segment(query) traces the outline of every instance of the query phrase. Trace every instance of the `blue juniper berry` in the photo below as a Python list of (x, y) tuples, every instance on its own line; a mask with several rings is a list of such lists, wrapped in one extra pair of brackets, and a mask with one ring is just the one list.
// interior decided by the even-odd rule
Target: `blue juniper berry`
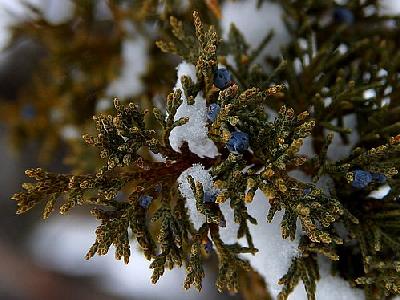
[(33, 119), (36, 113), (36, 111), (33, 105), (29, 104), (27, 104), (23, 106), (21, 110), (21, 115), (24, 119), (29, 120)]
[(160, 184), (156, 184), (154, 188), (154, 190), (158, 193), (162, 191), (162, 185)]
[(246, 150), (249, 146), (249, 138), (248, 134), (243, 132), (236, 131), (231, 134), (231, 139), (227, 142), (226, 146), (230, 152), (242, 152)]
[(214, 103), (213, 102), (210, 106), (209, 104), (207, 115), (207, 119), (212, 122), (214, 122), (216, 119), (221, 108), (218, 104)]
[(203, 202), (206, 203), (215, 203), (218, 193), (214, 191), (205, 191), (203, 197)]
[(211, 241), (209, 240), (211, 239), (207, 239), (206, 243), (204, 244), (204, 248), (207, 253), (209, 253), (213, 250), (213, 246)]
[(373, 181), (377, 182), (378, 183), (385, 183), (386, 181), (386, 176), (384, 174), (380, 173), (371, 173)]
[(303, 192), (304, 194), (305, 195), (309, 195), (307, 194), (311, 193), (311, 188), (305, 188)]
[(358, 189), (362, 189), (368, 186), (368, 184), (372, 182), (373, 178), (372, 179), (372, 175), (370, 172), (362, 170), (356, 170), (352, 173), (354, 173), (354, 176), (352, 184), (353, 187)]
[(222, 69), (217, 69), (217, 70), (214, 75), (214, 85), (218, 88), (222, 90), (226, 88), (230, 85), (231, 81), (231, 76), (230, 72), (226, 69), (224, 68), (220, 68)]
[(148, 195), (143, 195), (139, 197), (139, 205), (144, 208), (148, 208), (151, 203), (153, 199), (153, 197)]
[(338, 7), (334, 9), (333, 14), (333, 18), (336, 23), (345, 24), (350, 25), (354, 23), (354, 16), (352, 12), (348, 9), (343, 7)]

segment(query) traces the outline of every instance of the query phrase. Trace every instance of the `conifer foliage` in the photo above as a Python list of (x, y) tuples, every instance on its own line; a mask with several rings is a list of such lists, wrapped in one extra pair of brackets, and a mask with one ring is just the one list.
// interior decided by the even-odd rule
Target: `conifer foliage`
[[(136, 239), (153, 270), (151, 281), (155, 284), (167, 269), (184, 266), (187, 272), (184, 287), (201, 289), (205, 272), (203, 265), (209, 255), (216, 255), (218, 262), (216, 286), (219, 291), (240, 292), (249, 299), (256, 296), (246, 289), (246, 279), (261, 277), (244, 254), (259, 255), (256, 236), (251, 234), (250, 226), (257, 226), (257, 220), (248, 211), (249, 203), (263, 199), (254, 195), (261, 190), (271, 207), (264, 215), (270, 223), (278, 212), (282, 212), (281, 239), (298, 240), (298, 255), (292, 258), (290, 266), (279, 282), (282, 286), (279, 298), (285, 300), (302, 280), (308, 299), (316, 299), (320, 257), (331, 259), (333, 273), (347, 281), (356, 289), (363, 289), (367, 299), (384, 299), (400, 294), (400, 176), (400, 121), (398, 29), (399, 18), (380, 15), (380, 1), (351, 0), (340, 6), (333, 1), (308, 1), (280, 0), (291, 41), (282, 46), (280, 58), (263, 54), (275, 33), (267, 32), (259, 47), (252, 48), (237, 27), (232, 24), (227, 40), (222, 40), (218, 23), (222, 1), (209, 1), (192, 13), (192, 21), (171, 15), (156, 45), (164, 52), (179, 56), (183, 61), (178, 67), (177, 83), (166, 98), (165, 111), (155, 107), (144, 109), (138, 104), (114, 99), (114, 111), (94, 116), (95, 132), (82, 136), (87, 145), (97, 149), (101, 162), (94, 173), (56, 174), (37, 168), (25, 172), (34, 181), (23, 185), (23, 191), (14, 195), (18, 214), (25, 213), (43, 202), (43, 218), (47, 218), (57, 208), (63, 215), (76, 206), (91, 206), (93, 215), (99, 220), (95, 241), (85, 257), (104, 255), (115, 247), (115, 257), (128, 263), (131, 255), (130, 240)], [(378, 199), (370, 194), (383, 186), (390, 188), (388, 194)], [(350, 151), (332, 155), (338, 143), (350, 145)], [(301, 171), (310, 181), (293, 176), (293, 171)], [(346, 119), (354, 116), (356, 125), (350, 129)], [(261, 283), (264, 299), (269, 297), (267, 285)], [(234, 231), (234, 241), (226, 237), (227, 230)], [(312, 153), (301, 151), (307, 142)], [(355, 131), (359, 137), (354, 143), (350, 137)], [(127, 195), (122, 202), (117, 196), (122, 193)], [(214, 26), (202, 21), (202, 14)], [(227, 220), (227, 209), (234, 219)], [(236, 222), (237, 229), (227, 228)]]

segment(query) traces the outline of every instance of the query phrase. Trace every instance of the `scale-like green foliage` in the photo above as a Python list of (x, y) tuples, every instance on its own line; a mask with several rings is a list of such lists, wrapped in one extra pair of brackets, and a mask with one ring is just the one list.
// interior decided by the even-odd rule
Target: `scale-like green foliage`
[[(115, 113), (95, 116), (96, 133), (84, 136), (84, 140), (100, 152), (101, 161), (95, 171), (88, 170), (75, 175), (50, 173), (40, 169), (28, 170), (26, 174), (37, 182), (23, 184), (25, 191), (14, 195), (18, 213), (25, 213), (41, 202), (45, 205), (43, 216), (47, 217), (61, 201), (60, 213), (65, 213), (77, 205), (95, 206), (92, 212), (101, 223), (96, 232), (96, 240), (86, 256), (105, 255), (113, 244), (116, 249), (116, 258), (128, 262), (131, 254), (129, 239), (135, 238), (153, 268), (152, 282), (157, 282), (167, 268), (186, 266), (187, 274), (183, 287), (201, 289), (204, 276), (205, 247), (213, 244), (218, 260), (217, 290), (235, 292), (247, 287), (249, 278), (259, 278), (249, 262), (240, 253), (257, 254), (257, 237), (251, 235), (250, 224), (257, 226), (257, 221), (246, 209), (258, 190), (262, 191), (270, 203), (270, 210), (265, 212), (266, 219), (271, 222), (278, 211), (283, 211), (281, 238), (293, 240), (300, 234), (299, 253), (281, 280), (282, 290), (278, 298), (286, 300), (301, 279), (305, 287), (308, 299), (314, 299), (319, 277), (318, 256), (324, 256), (332, 261), (334, 273), (349, 281), (354, 288), (363, 288), (368, 299), (384, 299), (400, 294), (400, 258), (399, 219), (400, 117), (398, 72), (400, 64), (398, 50), (398, 27), (386, 27), (387, 21), (399, 22), (398, 18), (378, 15), (378, 10), (367, 16), (365, 11), (368, 6), (379, 9), (379, 1), (348, 1), (345, 6), (352, 11), (356, 20), (353, 25), (318, 21), (337, 7), (334, 1), (308, 1), (286, 0), (280, 2), (291, 41), (282, 48), (282, 57), (263, 57), (263, 50), (272, 41), (273, 33), (268, 31), (258, 47), (252, 49), (238, 28), (232, 25), (227, 40), (219, 40), (217, 21), (219, 10), (218, 1), (204, 1), (202, 13), (194, 12), (194, 27), (190, 25), (184, 13), (181, 19), (164, 13), (158, 18), (164, 22), (163, 33), (156, 44), (162, 51), (178, 55), (196, 67), (197, 82), (186, 76), (179, 78), (183, 90), (177, 88), (166, 97), (166, 111), (156, 108), (146, 110), (132, 103), (125, 105), (114, 99)], [(187, 124), (188, 117), (173, 118), (185, 98), (190, 106), (200, 91), (208, 104), (219, 104), (220, 110), (214, 121), (207, 124), (208, 136), (218, 149), (219, 155), (214, 158), (202, 158), (189, 151), (189, 146), (185, 142), (177, 153), (169, 144), (172, 129)], [(202, 164), (211, 174), (218, 193), (215, 203), (206, 202), (204, 185), (191, 176), (186, 177), (195, 199), (186, 199), (179, 193), (177, 178), (194, 164)], [(219, 206), (227, 201), (238, 227), (236, 234), (241, 243), (226, 244), (221, 237), (220, 230), (226, 220)], [(360, 135), (354, 146), (338, 160), (330, 159), (335, 134), (343, 144), (348, 143), (353, 129)], [(249, 149), (239, 153), (228, 150), (226, 146), (234, 131), (245, 132), (249, 138)], [(222, 91), (214, 85), (214, 75), (219, 62), (225, 63), (232, 76), (232, 83)], [(206, 220), (197, 230), (187, 208), (187, 201), (195, 201), (196, 210)], [(150, 17), (154, 12), (151, 7), (156, 1), (143, 1), (143, 6), (135, 20)], [(369, 194), (387, 183), (391, 191), (381, 199), (374, 199)], [(356, 175), (361, 171), (381, 178), (359, 183)], [(304, 182), (291, 175), (294, 170), (303, 172), (312, 179)], [(357, 122), (354, 129), (347, 128), (346, 119), (353, 115)], [(144, 194), (153, 200), (148, 208), (140, 203)], [(165, 12), (172, 12), (176, 1), (166, 1)], [(312, 145), (312, 153), (302, 154), (303, 143)], [(155, 162), (150, 153), (159, 154), (166, 160)], [(269, 65), (267, 69), (255, 63), (260, 59)], [(263, 299), (270, 299), (268, 292), (263, 284)], [(203, 14), (211, 25), (204, 24), (199, 17)], [(117, 197), (122, 192), (128, 196), (122, 200)], [(250, 298), (254, 295), (247, 290), (243, 294)], [(372, 97), (364, 96), (367, 91), (374, 93)], [(323, 184), (323, 178), (329, 178), (329, 184)]]

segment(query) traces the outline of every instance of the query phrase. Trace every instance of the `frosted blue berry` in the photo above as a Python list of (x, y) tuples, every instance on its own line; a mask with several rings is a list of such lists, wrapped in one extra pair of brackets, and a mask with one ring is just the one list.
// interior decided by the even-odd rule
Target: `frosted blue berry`
[(225, 68), (221, 68), (216, 71), (214, 75), (214, 85), (218, 88), (222, 90), (226, 88), (230, 85), (231, 80), (231, 76), (230, 72), (226, 69)]
[(338, 8), (335, 8), (333, 13), (333, 17), (336, 23), (347, 24), (349, 25), (354, 23), (354, 16), (352, 12), (349, 9), (341, 7), (336, 7)]
[(384, 174), (380, 173), (371, 173), (373, 181), (377, 182), (378, 183), (385, 183), (387, 178), (386, 177)]
[(207, 191), (208, 192), (204, 192), (204, 194), (203, 199), (204, 203), (215, 203), (218, 193), (217, 192), (213, 192)]
[(139, 197), (139, 205), (144, 208), (148, 208), (151, 203), (153, 199), (154, 198), (148, 195), (143, 195)]
[(155, 184), (154, 190), (158, 193), (162, 191), (162, 185), (161, 184), (157, 184), (156, 186)]
[(307, 189), (303, 189), (305, 190), (303, 191), (305, 195), (309, 195), (307, 194), (311, 193), (311, 188), (305, 188)]
[(32, 104), (27, 104), (23, 106), (21, 111), (21, 115), (24, 119), (29, 120), (33, 119), (36, 113), (36, 111)]
[(234, 152), (240, 152), (238, 153), (245, 151), (249, 146), (249, 137), (247, 133), (237, 131), (232, 133), (229, 141), (227, 142), (226, 147), (227, 147), (229, 151)]
[(214, 103), (210, 105), (209, 104), (207, 115), (207, 119), (212, 122), (214, 122), (216, 119), (220, 110), (221, 109), (219, 105), (215, 103)]
[(352, 185), (354, 188), (362, 189), (368, 186), (368, 184), (372, 182), (372, 175), (370, 172), (362, 170), (355, 170), (354, 172), (354, 176), (353, 180)]
[(207, 240), (207, 241), (204, 246), (205, 251), (208, 253), (209, 253), (213, 250), (213, 246), (211, 241), (208, 239)]

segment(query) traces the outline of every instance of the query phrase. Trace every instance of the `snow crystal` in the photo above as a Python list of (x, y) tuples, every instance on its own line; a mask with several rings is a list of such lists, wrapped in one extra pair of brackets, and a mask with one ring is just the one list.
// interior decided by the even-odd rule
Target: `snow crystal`
[(228, 200), (223, 203), (220, 204), (220, 208), (222, 213), (223, 214), (226, 221), (226, 227), (220, 227), (220, 231), (219, 231), (221, 239), (227, 244), (230, 244), (238, 242), (237, 237), (237, 233), (239, 228), (239, 224), (235, 223), (234, 220), (234, 212), (232, 208), (230, 207), (229, 200)]
[(175, 127), (171, 132), (169, 139), (171, 147), (176, 151), (180, 153), (179, 149), (186, 140), (188, 144), (190, 151), (201, 157), (210, 157), (212, 158), (218, 155), (218, 150), (214, 143), (208, 136), (208, 130), (206, 126), (207, 110), (206, 101), (202, 96), (200, 92), (195, 98), (195, 102), (192, 106), (187, 104), (186, 100), (180, 105), (174, 117), (175, 121), (183, 117), (189, 117), (189, 121), (184, 125)]
[[(251, 261), (252, 266), (264, 277), (268, 285), (268, 289), (275, 300), (283, 287), (278, 284), (278, 280), (285, 275), (292, 261), (298, 254), (298, 246), (300, 234), (300, 227), (299, 223), (295, 241), (285, 240), (281, 237), (280, 224), (283, 216), (283, 212), (277, 212), (272, 222), (268, 223), (265, 219), (270, 206), (267, 200), (261, 191), (257, 190), (254, 200), (248, 206), (248, 210), (251, 215), (257, 219), (258, 225), (250, 225), (250, 231), (254, 238), (255, 246), (260, 251), (254, 256), (248, 254), (242, 255)], [(321, 279), (317, 282), (316, 295), (316, 299), (325, 300), (347, 299), (352, 300), (359, 300), (364, 299), (362, 290), (358, 289), (352, 288), (348, 282), (341, 278), (330, 274), (330, 263), (328, 259), (324, 258), (319, 258)], [(301, 281), (290, 295), (288, 299), (293, 300), (306, 300), (307, 297), (303, 283)]]
[[(365, 299), (364, 295), (363, 290), (356, 288), (352, 288), (348, 282), (341, 278), (337, 276), (332, 276), (330, 272), (331, 263), (328, 258), (319, 256), (318, 259), (320, 275), (321, 277), (316, 286), (316, 299), (325, 300), (334, 300), (338, 299), (355, 300), (360, 300)], [(287, 299), (292, 300), (306, 300), (307, 297), (304, 286), (301, 281)]]
[[(341, 278), (337, 276), (333, 276), (329, 274), (325, 274), (327, 275), (322, 275), (321, 279), (318, 281), (316, 289), (316, 299), (327, 300), (345, 299), (348, 300), (360, 300), (365, 299), (363, 290), (356, 288), (352, 288), (348, 282)], [(296, 300), (301, 298), (295, 297), (289, 299)], [(306, 297), (303, 298), (306, 299)]]
[(367, 196), (374, 199), (382, 199), (390, 192), (391, 188), (388, 184), (386, 184), (382, 186), (377, 189), (379, 190), (373, 191)]
[(179, 89), (182, 91), (182, 103), (178, 108), (174, 118), (175, 121), (183, 117), (188, 117), (189, 121), (184, 125), (175, 127), (171, 132), (169, 139), (171, 147), (176, 151), (180, 153), (179, 148), (182, 146), (183, 142), (187, 142), (189, 147), (190, 151), (201, 157), (210, 157), (212, 158), (218, 155), (218, 150), (212, 140), (208, 138), (207, 119), (207, 110), (206, 101), (202, 96), (201, 92), (195, 97), (193, 105), (188, 105), (186, 97), (183, 91), (181, 79), (182, 75), (188, 75), (196, 84), (197, 80), (195, 66), (184, 62), (182, 62), (178, 67), (178, 79), (174, 90)]
[(184, 61), (178, 65), (177, 70), (177, 82), (175, 86), (174, 90), (180, 89), (182, 92), (182, 97), (185, 101), (186, 100), (186, 96), (183, 92), (183, 88), (181, 80), (181, 77), (185, 75), (190, 77), (193, 82), (197, 84), (197, 80), (196, 69), (194, 65)]
[(152, 157), (153, 161), (158, 162), (164, 162), (164, 163), (166, 162), (166, 158), (164, 157), (159, 153), (154, 153), (151, 151), (149, 151), (150, 156)]
[[(316, 293), (316, 299), (327, 300), (343, 299), (354, 300), (360, 300), (365, 298), (363, 290), (361, 289), (351, 287), (349, 283), (345, 280), (338, 276), (332, 276), (330, 270), (331, 272), (331, 262), (328, 258), (321, 256), (318, 257), (319, 268), (321, 279), (317, 282)], [(297, 297), (292, 299), (298, 299)]]
[[(195, 196), (188, 181), (188, 176), (192, 176), (194, 180), (201, 183), (205, 192), (214, 192), (218, 191), (213, 184), (213, 179), (210, 173), (200, 164), (195, 164), (183, 172), (178, 178), (179, 190), (184, 198), (186, 199), (186, 205), (189, 211), (190, 218), (197, 230), (206, 220), (205, 216), (197, 211)], [(226, 220), (226, 227), (220, 227), (220, 233), (221, 239), (226, 243), (232, 243), (237, 242), (237, 238), (238, 224), (234, 223), (234, 217), (232, 208), (230, 208), (229, 202), (227, 201), (224, 203), (220, 204), (220, 208)]]
[(192, 221), (196, 229), (199, 229), (206, 220), (205, 216), (197, 211), (196, 204), (195, 195), (188, 181), (188, 176), (193, 177), (196, 182), (200, 182), (203, 186), (203, 190), (211, 192), (216, 190), (213, 185), (213, 180), (211, 174), (200, 164), (195, 164), (183, 172), (182, 172), (178, 179), (179, 189), (182, 195), (186, 200), (186, 205), (189, 211), (191, 221)]
[(260, 251), (254, 255), (246, 254), (244, 256), (249, 259), (252, 265), (265, 279), (268, 285), (269, 290), (272, 296), (276, 297), (282, 288), (277, 282), (287, 271), (290, 266), (292, 259), (298, 255), (299, 235), (296, 235), (296, 240), (282, 239), (280, 225), (283, 215), (282, 211), (276, 213), (274, 218), (271, 223), (267, 222), (266, 218), (270, 205), (262, 192), (257, 189), (254, 199), (248, 206), (248, 213), (257, 219), (258, 225), (249, 225), (250, 231), (254, 239), (255, 246)]

